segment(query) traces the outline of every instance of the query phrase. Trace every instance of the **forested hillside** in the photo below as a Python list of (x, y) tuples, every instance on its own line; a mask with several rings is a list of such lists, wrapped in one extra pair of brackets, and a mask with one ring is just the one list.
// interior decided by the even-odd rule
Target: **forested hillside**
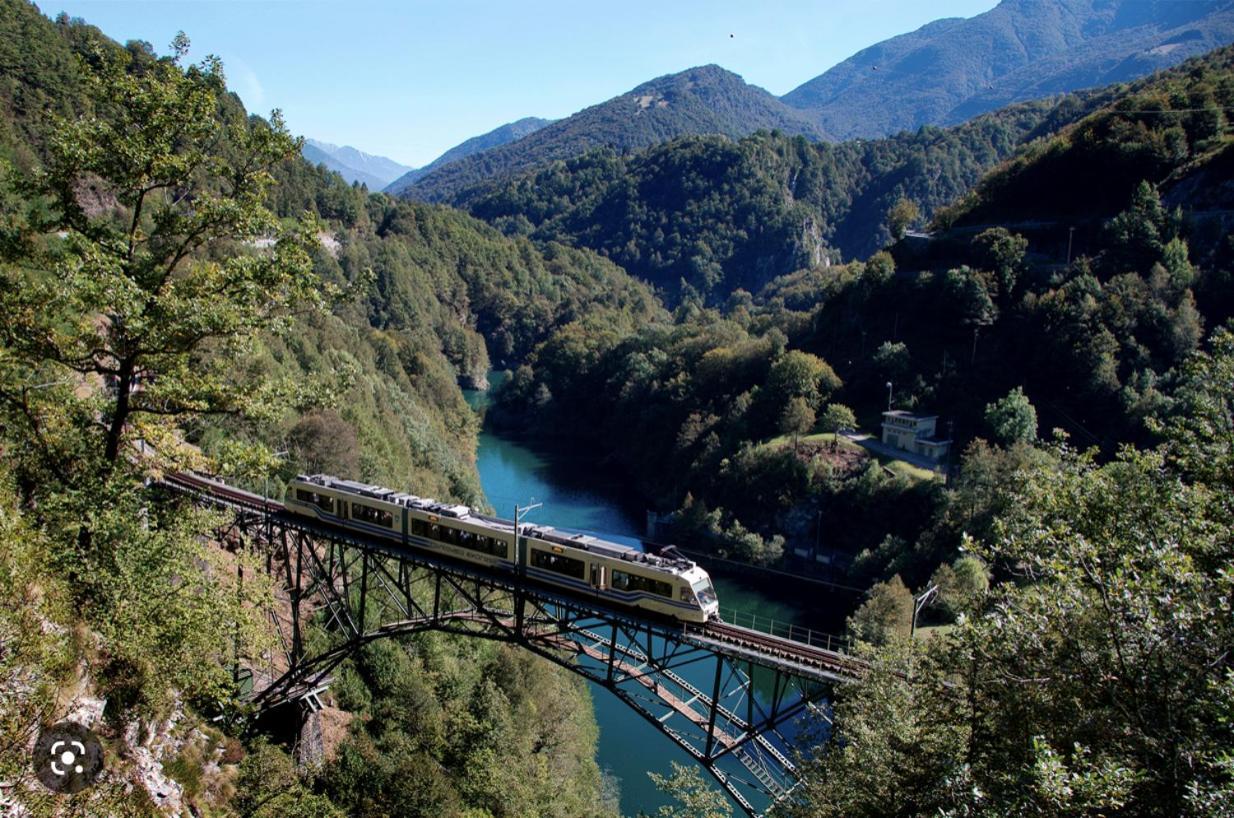
[[(1121, 442), (1149, 440), (1154, 418), (1169, 410), (1171, 378), (1208, 329), (1231, 317), (1230, 252), (1219, 218), (1188, 209), (1174, 211), (1154, 185), (1174, 171), (1146, 160), (1151, 146), (1171, 140), (1178, 172), (1188, 168), (1188, 199), (1207, 203), (1225, 184), (1210, 167), (1231, 139), (1222, 91), (1232, 75), (1228, 48), (1128, 88), (1114, 88), (1091, 99), (1097, 109), (987, 176), (971, 203), (947, 214), (981, 222), (927, 239), (910, 239), (863, 262), (812, 266), (777, 277), (753, 290), (687, 288), (672, 321), (628, 331), (596, 314), (556, 331), (515, 374), (500, 403), (504, 411), (559, 435), (605, 430), (592, 441), (637, 476), (646, 495), (666, 510), (681, 509), (687, 529), (702, 531), (721, 550), (760, 560), (777, 559), (776, 537), (801, 545), (823, 531), (834, 548), (857, 556), (854, 571), (880, 573), (895, 564), (920, 580), (943, 549), (956, 547), (954, 521), (937, 530), (944, 496), (936, 487), (857, 467), (841, 453), (767, 443), (780, 432), (860, 426), (877, 431), (892, 381), (895, 406), (940, 414), (961, 442), (982, 436), (1011, 442), (1026, 434), (991, 420), (1027, 400), (1034, 410), (1030, 438), (1056, 427), (1109, 453)], [(1212, 126), (1192, 133), (1160, 116), (1135, 131), (1141, 138), (1080, 142), (1157, 97), (1202, 100), (1209, 108), (1187, 115)], [(671, 163), (674, 146), (689, 163), (702, 145), (717, 152), (750, 149), (771, 138), (754, 137), (738, 145), (692, 141), (651, 151), (630, 161)], [(1091, 173), (1078, 184), (1066, 168), (1048, 166), (1075, 144), (1090, 145), (1087, 155), (1069, 160)], [(1087, 227), (1072, 234), (1062, 217), (1073, 215), (1076, 197), (1089, 195)], [(735, 234), (730, 222), (701, 220), (708, 245)], [(723, 214), (740, 186), (716, 185), (713, 199)], [(621, 249), (631, 258), (650, 251), (638, 235)], [(1004, 180), (1032, 179), (1035, 172), (1052, 185), (1022, 186)], [(900, 510), (891, 520), (880, 510), (891, 502)]]
[[(684, 287), (673, 319), (629, 330), (597, 313), (554, 331), (499, 394), (499, 412), (554, 439), (574, 436), (628, 469), (649, 500), (670, 511), (677, 541), (727, 558), (812, 571), (788, 550), (821, 547), (848, 584), (873, 585), (847, 624), (870, 668), (859, 682), (838, 690), (833, 732), (815, 742), (794, 816), (908, 815), (1207, 816), (1232, 814), (1230, 609), (1234, 475), (1231, 465), (1234, 288), (1228, 231), (1231, 49), (1224, 49), (1148, 80), (1107, 91), (985, 177), (971, 197), (939, 215), (934, 237), (911, 236), (862, 262), (805, 266), (750, 292)], [(500, 217), (506, 229), (531, 233), (573, 209), (562, 201), (590, 189), (584, 167), (613, 192), (601, 200), (617, 212), (642, 189), (603, 169), (690, 156), (757, 145), (760, 136), (735, 146), (692, 139), (630, 160), (599, 157), (556, 167), (560, 197), (541, 196), (525, 181), (526, 215), (514, 195)], [(887, 405), (940, 415), (957, 448), (947, 482), (868, 454), (835, 432), (856, 427), (874, 432)], [(738, 185), (724, 185), (723, 164), (696, 163), (695, 190), (708, 178), (718, 187), (714, 208), (676, 207), (664, 226), (719, 212)], [(609, 213), (597, 205), (566, 225), (585, 241), (605, 242)], [(614, 255), (639, 261), (664, 244), (633, 231)], [(698, 250), (739, 231), (721, 218)]]
[(526, 117), (516, 121), (500, 126), (484, 134), (470, 138), (446, 151), (427, 165), (410, 170), (388, 184), (384, 191), (392, 195), (399, 195), (417, 180), (438, 168), (480, 152), (516, 141), (550, 124), (553, 121), (532, 117)]
[(968, 191), (986, 172), (1027, 142), (1051, 132), (1111, 99), (1111, 91), (1098, 94), (1071, 96), (1014, 106), (950, 129), (927, 128), (881, 140), (818, 143), (773, 133), (760, 133), (735, 142), (719, 137), (685, 137), (628, 156), (602, 150), (542, 168), (470, 200), (470, 211), (512, 234), (577, 244), (594, 249), (676, 297), (683, 282), (711, 303), (720, 303), (738, 288), (754, 293), (774, 278), (804, 267), (868, 256), (890, 239), (889, 210), (903, 198), (913, 203), (921, 214), (895, 229), (915, 224)]
[(1183, 3), (1134, 0), (1003, 0), (995, 8), (969, 19), (939, 19), (919, 29), (870, 46), (783, 96), (782, 101), (813, 116), (823, 129), (841, 139), (879, 137), (925, 125), (951, 125), (1014, 102), (1136, 79), (1234, 41), (1234, 6), (1224, 0), (1204, 0)]
[(457, 203), (468, 199), (474, 186), (489, 185), (547, 162), (571, 158), (593, 148), (606, 147), (621, 152), (642, 148), (685, 134), (721, 134), (735, 139), (760, 130), (778, 130), (817, 139), (825, 135), (811, 121), (764, 90), (746, 83), (742, 78), (713, 64), (651, 80), (617, 97), (550, 124), (517, 141), (472, 155), (442, 166), (399, 190), (401, 196), (425, 201)]
[[(207, 542), (215, 517), (172, 502), (143, 485), (153, 470), (193, 466), (278, 492), (281, 478), (322, 468), (463, 502), (481, 503), (474, 467), (477, 422), (461, 397), (459, 381), (482, 381), (490, 358), (513, 362), (559, 325), (599, 304), (644, 320), (660, 313), (647, 289), (590, 252), (512, 240), (464, 214), (372, 196), (305, 162), (280, 120), (249, 116), (225, 87), (218, 62), (184, 65), (185, 40), (162, 58), (141, 42), (121, 48), (80, 20), (47, 21), (25, 0), (2, 0), (0, 128), (4, 212), (0, 265), (3, 287), (0, 368), (2, 479), (0, 672), (24, 694), (0, 699), (0, 763), (9, 782), (29, 774), (23, 735), (83, 701), (104, 701), (104, 720), (95, 725), (115, 762), (106, 782), (82, 797), (85, 813), (151, 815), (168, 806), (219, 815), (281, 816), (381, 815), (406, 806), (411, 781), (424, 814), (607, 814), (594, 761), (595, 734), (585, 689), (572, 677), (500, 646), (430, 636), (394, 642), (342, 666), (339, 700), (353, 718), (315, 779), (296, 774), (285, 752), (247, 733), (229, 659), (273, 649), (263, 612), (272, 592), (253, 565), (241, 588), (228, 579), (246, 559)], [(540, 750), (551, 783), (503, 764), (497, 746)], [(553, 688), (553, 701), (576, 716), (541, 712), (520, 691)], [(400, 708), (414, 676), (415, 712)], [(149, 751), (151, 761), (139, 769), (131, 753)], [(34, 797), (26, 805), (40, 814), (51, 805)], [(229, 735), (208, 724), (222, 713)]]

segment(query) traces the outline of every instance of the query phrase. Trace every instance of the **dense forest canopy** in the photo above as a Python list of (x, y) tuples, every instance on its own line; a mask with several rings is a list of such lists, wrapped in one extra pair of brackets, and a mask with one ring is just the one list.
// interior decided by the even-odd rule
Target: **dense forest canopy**
[[(0, 0), (0, 452), (0, 685), (27, 695), (0, 698), (0, 780), (26, 775), (25, 735), (59, 708), (70, 685), (107, 700), (100, 731), (116, 750), (144, 741), (145, 725), (183, 724), (176, 756), (162, 765), (190, 808), (206, 814), (301, 818), (347, 815), (608, 816), (616, 811), (594, 761), (595, 727), (581, 682), (509, 647), (436, 635), (372, 642), (338, 668), (331, 704), (341, 726), (326, 766), (306, 776), (279, 746), (248, 732), (230, 661), (275, 649), (262, 607), (274, 593), (259, 567), (210, 540), (217, 516), (168, 499), (148, 483), (160, 468), (203, 467), (244, 485), (279, 484), (298, 471), (331, 471), (480, 505), (474, 461), (478, 424), (458, 385), (482, 385), (491, 367), (510, 369), (491, 416), (561, 444), (586, 441), (605, 463), (623, 469), (684, 545), (732, 560), (807, 572), (793, 550), (822, 546), (843, 582), (872, 587), (848, 623), (870, 670), (836, 698), (834, 731), (803, 743), (805, 780), (787, 815), (1232, 815), (1230, 565), (1234, 529), (1234, 338), (1228, 177), (1233, 50), (1224, 49), (1133, 85), (1015, 106), (955, 128), (826, 146), (768, 131), (743, 138), (687, 137), (624, 156), (602, 149), (463, 196), (473, 213), (375, 195), (304, 161), (279, 117), (249, 116), (213, 60), (187, 66), (183, 38), (166, 57), (142, 42), (120, 47), (80, 20), (47, 20), (25, 0)], [(948, 478), (871, 456), (840, 432), (877, 428), (888, 404), (942, 415), (955, 446)], [(92, 813), (158, 814), (126, 749), (112, 779), (89, 795)], [(708, 814), (726, 812), (686, 774), (671, 783)], [(311, 622), (306, 638), (327, 646), (340, 635)], [(537, 758), (530, 769), (508, 764), (509, 747)], [(922, 594), (928, 639), (912, 635)], [(673, 295), (669, 313), (651, 287)], [(933, 216), (934, 236), (913, 234)]]
[(963, 194), (989, 169), (1012, 154), (1019, 146), (1088, 112), (1109, 96), (1068, 96), (1015, 106), (951, 129), (925, 128), (886, 139), (817, 144), (775, 132), (756, 134), (736, 142), (720, 137), (683, 137), (628, 156), (602, 150), (550, 165), (505, 184), (480, 187), (455, 200), (508, 233), (589, 246), (676, 298), (685, 285), (717, 304), (738, 288), (755, 293), (774, 277), (821, 263), (868, 256), (889, 240), (888, 210), (901, 198), (916, 202), (925, 218)]
[[(505, 647), (437, 637), (401, 640), (343, 664), (337, 704), (351, 720), (326, 767), (310, 778), (295, 772), (285, 751), (248, 735), (229, 657), (274, 649), (263, 613), (273, 593), (260, 568), (208, 541), (219, 519), (144, 487), (151, 468), (205, 468), (251, 486), (320, 468), (482, 505), (474, 464), (477, 421), (459, 391), (459, 381), (483, 381), (492, 354), (513, 360), (594, 303), (643, 319), (660, 313), (653, 296), (614, 265), (584, 250), (512, 240), (464, 214), (372, 195), (304, 162), (280, 121), (249, 116), (224, 86), (220, 63), (183, 64), (184, 39), (169, 58), (138, 42), (121, 48), (80, 20), (49, 21), (23, 0), (3, 0), (4, 85), (0, 92), (0, 156), (4, 161), (0, 374), (2, 474), (0, 672), (29, 694), (2, 700), (5, 780), (27, 774), (21, 735), (57, 709), (68, 680), (108, 703), (100, 732), (124, 760), (128, 724), (170, 718), (188, 731), (161, 769), (187, 808), (229, 815), (318, 816), (387, 814), (413, 790), (425, 814), (611, 815), (594, 760), (595, 726), (580, 681)], [(109, 785), (91, 791), (90, 813), (157, 814), (132, 762), (118, 761)], [(507, 770), (494, 746), (543, 748), (543, 778)], [(543, 687), (576, 718), (541, 711), (522, 691)], [(221, 709), (232, 735), (209, 726)], [(333, 638), (310, 622), (311, 639)]]
[(473, 187), (499, 182), (553, 160), (566, 160), (595, 148), (605, 147), (618, 152), (637, 150), (686, 134), (718, 134), (736, 138), (758, 131), (775, 129), (816, 139), (825, 135), (808, 117), (783, 103), (763, 89), (747, 84), (741, 77), (715, 65), (706, 65), (651, 80), (621, 95), (554, 122), (518, 140), (472, 154), (434, 168), (405, 185), (399, 179), (391, 186), (398, 195), (425, 201), (458, 202)]

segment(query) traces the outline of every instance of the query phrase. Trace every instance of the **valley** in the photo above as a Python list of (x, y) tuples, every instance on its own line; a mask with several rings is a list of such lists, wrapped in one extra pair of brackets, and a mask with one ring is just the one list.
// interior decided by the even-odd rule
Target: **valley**
[[(713, 62), (663, 75), (560, 119), (516, 118), (413, 166), (354, 147), (298, 137), (280, 111), (263, 117), (244, 103), (255, 93), (179, 33), (166, 50), (24, 0), (0, 0), (0, 808), (21, 816), (189, 814), (231, 818), (635, 816), (724, 818), (756, 809), (723, 794), (735, 770), (775, 818), (881, 815), (1209, 816), (1234, 810), (1230, 747), (1234, 345), (1234, 118), (1234, 5), (1081, 0), (1013, 0), (868, 45), (780, 97)], [(607, 685), (569, 671), (615, 647), (546, 621), (523, 628), (524, 593), (581, 593), (652, 646), (613, 663), (641, 693), (658, 644), (706, 644), (707, 660), (683, 668), (658, 730)], [(740, 726), (785, 703), (778, 667), (808, 654), (709, 641), (698, 566), (710, 574), (725, 623), (781, 635), (773, 622), (836, 637), (847, 669), (789, 704), (802, 716), (742, 737)], [(39, 734), (60, 719), (88, 720), (109, 763), (95, 787), (66, 796), (38, 784), (26, 755)], [(238, 495), (337, 510), (296, 562), (273, 545), (270, 506), (226, 507), (167, 489), (167, 475), (201, 474)], [(398, 631), (369, 594), (399, 586), (403, 619), (442, 600), (442, 576), (478, 565), (506, 572), (453, 627)], [(296, 704), (264, 708), (260, 666), (293, 675), (324, 656), (333, 662)], [(326, 473), (354, 481), (355, 505), (296, 493), (298, 475)], [(747, 696), (748, 715), (691, 709), (727, 674)], [(401, 587), (411, 556), (445, 544), (437, 586)], [(568, 534), (550, 542), (485, 517), (540, 502), (529, 519)], [(674, 745), (672, 729), (702, 735), (703, 754)], [(761, 752), (793, 785), (766, 784)], [(626, 557), (587, 536), (635, 547)], [(349, 543), (372, 553), (335, 562)]]

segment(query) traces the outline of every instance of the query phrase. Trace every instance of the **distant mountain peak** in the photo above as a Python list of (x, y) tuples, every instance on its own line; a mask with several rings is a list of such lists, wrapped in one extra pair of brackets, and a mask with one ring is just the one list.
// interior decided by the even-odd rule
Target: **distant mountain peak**
[(1005, 0), (993, 9), (970, 18), (945, 18), (868, 47), (781, 97), (785, 103), (814, 117), (819, 126), (841, 138), (881, 136), (927, 124), (949, 125), (1014, 102), (1134, 79), (1234, 41), (1234, 3), (1229, 0), (1196, 0), (1192, 2), (1156, 2), (1141, 0)]
[(764, 89), (748, 84), (738, 75), (712, 63), (651, 79), (624, 93), (548, 125), (527, 136), (447, 163), (441, 162), (428, 173), (413, 172), (389, 187), (388, 192), (434, 201), (453, 200), (465, 190), (493, 178), (503, 178), (546, 162), (574, 157), (601, 145), (624, 151), (648, 147), (679, 136), (715, 134), (737, 139), (758, 130), (777, 130), (821, 140), (827, 135), (807, 116), (786, 105)]
[(324, 164), (330, 169), (339, 173), (350, 183), (359, 182), (366, 185), (372, 190), (380, 190), (411, 168), (388, 158), (369, 153), (350, 146), (341, 146), (307, 137), (302, 153), (306, 159), (316, 164)]

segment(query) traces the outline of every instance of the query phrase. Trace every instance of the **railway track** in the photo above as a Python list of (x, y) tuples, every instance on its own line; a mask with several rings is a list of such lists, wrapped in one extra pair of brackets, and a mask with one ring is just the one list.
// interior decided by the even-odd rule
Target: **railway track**
[[(848, 655), (787, 638), (744, 627), (718, 621), (686, 625), (686, 633), (729, 648), (739, 653), (746, 653), (760, 657), (773, 657), (784, 662), (819, 670), (837, 678), (850, 679), (858, 677), (866, 668), (866, 663)], [(196, 494), (204, 494), (225, 505), (268, 514), (285, 513), (283, 503), (189, 472), (174, 472), (164, 476), (163, 481), (180, 490)]]
[(824, 670), (846, 678), (857, 678), (866, 668), (866, 663), (848, 655), (751, 629), (718, 621), (711, 621), (698, 626), (690, 625), (687, 631), (713, 641), (765, 656), (771, 656)]

